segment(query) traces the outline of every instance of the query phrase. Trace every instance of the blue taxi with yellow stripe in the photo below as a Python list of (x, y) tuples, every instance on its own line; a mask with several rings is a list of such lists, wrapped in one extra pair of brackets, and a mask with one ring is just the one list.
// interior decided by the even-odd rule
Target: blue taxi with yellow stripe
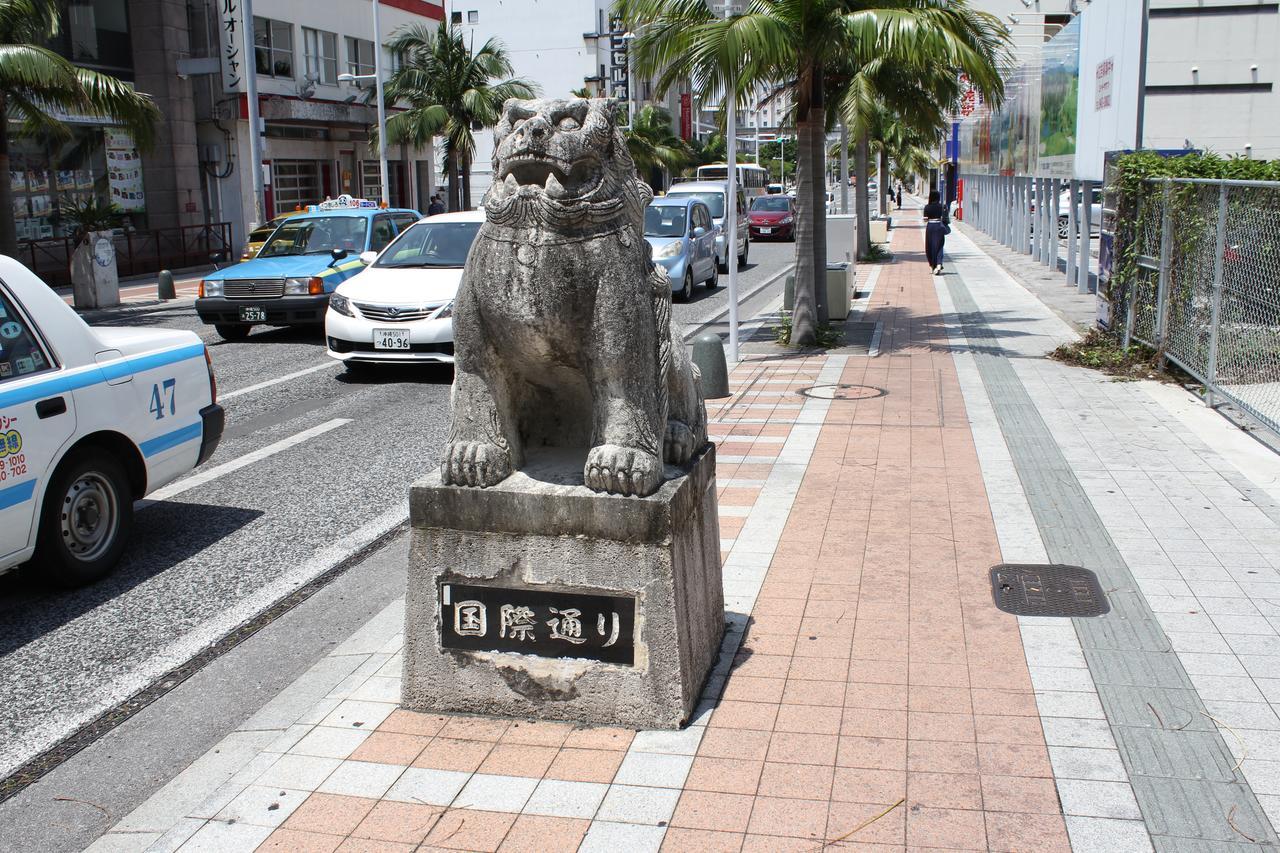
[(361, 272), (390, 241), (421, 218), (419, 212), (405, 208), (383, 208), (371, 201), (342, 196), (309, 207), (305, 213), (289, 217), (273, 232), (255, 258), (212, 273), (201, 282), (195, 309), (203, 322), (214, 326), (219, 335), (226, 340), (244, 340), (255, 325), (282, 326), (322, 325), (329, 297), (338, 284)]

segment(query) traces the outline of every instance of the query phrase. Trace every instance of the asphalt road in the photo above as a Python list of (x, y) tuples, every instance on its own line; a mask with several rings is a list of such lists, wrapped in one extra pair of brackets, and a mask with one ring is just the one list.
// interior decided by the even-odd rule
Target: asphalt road
[[(164, 489), (165, 498), (140, 506), (130, 546), (117, 572), (95, 586), (72, 592), (51, 589), (29, 570), (0, 576), (0, 749), (0, 778), (193, 656), (303, 584), (374, 542), (406, 520), (408, 484), (435, 466), (448, 428), (449, 367), (395, 367), (356, 379), (327, 357), (315, 330), (264, 329), (240, 343), (224, 343), (197, 319), (190, 303), (113, 319), (111, 324), (191, 329), (209, 343), (228, 426), (216, 455), (185, 482)], [(768, 282), (770, 294), (781, 287), (780, 273), (793, 261), (794, 244), (754, 244), (738, 283), (744, 296)], [(698, 288), (691, 302), (674, 306), (675, 317), (691, 334), (727, 310), (726, 275), (719, 289)], [(252, 463), (234, 467), (252, 454)]]

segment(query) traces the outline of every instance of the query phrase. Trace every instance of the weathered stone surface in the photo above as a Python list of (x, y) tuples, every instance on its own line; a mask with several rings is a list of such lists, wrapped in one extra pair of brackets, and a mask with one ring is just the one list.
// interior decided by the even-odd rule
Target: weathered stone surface
[[(659, 491), (645, 498), (599, 495), (583, 486), (580, 451), (530, 453), (523, 470), (483, 491), (445, 486), (436, 472), (413, 485), (411, 496), (412, 536), (406, 610), (406, 646), (403, 706), (414, 710), (461, 712), (595, 722), (639, 728), (676, 728), (688, 719), (716, 655), (724, 624), (714, 472), (714, 448), (710, 444), (684, 468), (669, 467)], [(441, 648), (441, 583), (499, 586), (636, 598), (635, 666), (609, 664), (583, 659)]]
[(452, 432), (441, 465), (442, 481), (449, 485), (490, 487), (524, 466), (528, 450), (544, 446), (585, 449), (584, 483), (592, 491), (642, 496), (654, 493), (662, 483), (664, 464), (684, 464), (706, 444), (706, 411), (688, 355), (671, 322), (671, 290), (664, 270), (653, 265), (642, 222), (652, 192), (639, 180), (616, 120), (615, 100), (574, 98), (507, 102), (495, 131), (494, 181), (484, 200), (486, 220), (471, 250), (453, 311), (456, 356)]

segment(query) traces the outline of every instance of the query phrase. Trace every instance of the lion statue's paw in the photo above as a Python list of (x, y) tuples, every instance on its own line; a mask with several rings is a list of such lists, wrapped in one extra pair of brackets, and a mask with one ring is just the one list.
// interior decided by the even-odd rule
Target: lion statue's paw
[(665, 440), (665, 458), (669, 464), (678, 465), (683, 465), (691, 458), (695, 450), (696, 439), (693, 430), (683, 422), (673, 419), (668, 419)]
[(453, 442), (447, 445), (441, 465), (442, 479), (445, 484), (486, 488), (492, 486), (511, 476), (512, 467), (509, 453), (496, 445), (484, 442)]
[(656, 491), (662, 480), (662, 463), (654, 455), (642, 450), (607, 444), (591, 448), (584, 469), (585, 485), (592, 490), (631, 496), (646, 496)]

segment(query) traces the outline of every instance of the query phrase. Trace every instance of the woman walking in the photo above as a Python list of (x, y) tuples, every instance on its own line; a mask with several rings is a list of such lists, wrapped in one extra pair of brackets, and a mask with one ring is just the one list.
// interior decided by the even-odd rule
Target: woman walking
[(945, 236), (950, 232), (949, 213), (945, 204), (941, 203), (939, 191), (930, 191), (928, 204), (924, 207), (923, 212), (926, 221), (925, 244), (927, 259), (932, 273), (938, 275), (944, 274), (941, 261), (945, 242)]

